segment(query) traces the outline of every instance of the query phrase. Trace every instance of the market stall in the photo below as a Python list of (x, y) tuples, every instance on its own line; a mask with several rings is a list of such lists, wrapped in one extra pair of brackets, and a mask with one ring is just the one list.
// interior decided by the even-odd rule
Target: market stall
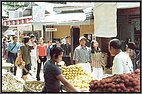
[[(90, 75), (84, 72), (83, 68), (81, 66), (75, 65), (72, 65), (68, 66), (60, 66), (61, 71), (64, 76), (74, 87), (83, 92), (140, 92), (140, 70), (138, 69), (131, 73), (121, 74), (114, 75), (108, 74), (104, 74), (104, 76), (102, 80), (97, 80)], [(6, 71), (5, 70), (5, 74), (3, 71), (2, 80), (2, 92), (42, 92), (43, 86), (44, 86), (44, 82), (40, 81), (33, 80), (29, 80), (25, 81), (19, 78), (18, 78), (12, 74)], [(71, 92), (65, 88), (63, 84), (61, 84), (61, 92)]]
[[(64, 76), (72, 85), (78, 89), (83, 92), (140, 92), (140, 70), (138, 69), (131, 73), (119, 74), (112, 75), (110, 74), (104, 74), (104, 78), (103, 76), (102, 80), (97, 80), (90, 75), (84, 72), (84, 71), (81, 66), (75, 65), (71, 65), (67, 67), (62, 67), (61, 69)], [(71, 92), (69, 91), (62, 85), (62, 90), (63, 88), (64, 92)]]
[(16, 78), (13, 74), (6, 72), (2, 75), (2, 92), (23, 92), (23, 89), (24, 81), (21, 79)]
[(2, 63), (2, 69), (4, 69), (9, 72), (10, 72), (10, 68), (13, 68), (14, 66), (14, 64), (8, 63)]

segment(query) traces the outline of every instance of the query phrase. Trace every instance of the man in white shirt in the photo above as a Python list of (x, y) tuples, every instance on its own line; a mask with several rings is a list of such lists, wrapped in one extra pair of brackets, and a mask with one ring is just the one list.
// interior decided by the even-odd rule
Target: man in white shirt
[(111, 56), (115, 56), (113, 62), (112, 70), (112, 74), (116, 74), (131, 73), (133, 70), (133, 65), (131, 60), (129, 56), (124, 52), (122, 52), (121, 47), (121, 41), (117, 39), (114, 39), (110, 40), (108, 47), (109, 49), (109, 51), (111, 55)]

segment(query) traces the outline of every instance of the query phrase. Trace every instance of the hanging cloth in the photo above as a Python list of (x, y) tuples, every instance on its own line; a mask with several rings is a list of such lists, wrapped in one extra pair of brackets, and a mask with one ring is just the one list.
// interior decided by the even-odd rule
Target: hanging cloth
[(94, 8), (94, 36), (99, 37), (107, 37), (105, 38), (116, 37), (117, 35), (117, 4), (115, 3), (95, 3)]

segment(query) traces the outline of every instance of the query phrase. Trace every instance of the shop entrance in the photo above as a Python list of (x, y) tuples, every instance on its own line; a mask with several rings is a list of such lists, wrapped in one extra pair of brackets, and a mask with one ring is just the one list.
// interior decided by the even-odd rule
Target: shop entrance
[(74, 61), (72, 61), (73, 57), (73, 53), (76, 47), (79, 46), (79, 42), (80, 32), (80, 28), (77, 26), (72, 26), (71, 29), (71, 61), (73, 65), (74, 63)]

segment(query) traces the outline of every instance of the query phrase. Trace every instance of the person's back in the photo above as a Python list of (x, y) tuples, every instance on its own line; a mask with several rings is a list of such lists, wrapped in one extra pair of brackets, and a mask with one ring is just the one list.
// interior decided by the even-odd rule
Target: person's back
[(118, 39), (113, 39), (109, 41), (109, 43), (108, 48), (111, 55), (111, 56), (115, 56), (113, 62), (112, 70), (112, 74), (118, 74), (129, 73), (133, 71), (133, 65), (131, 60), (128, 54), (124, 52), (123, 53), (121, 49), (122, 45), (122, 44), (120, 40)]
[(113, 61), (112, 74), (118, 74), (129, 73), (133, 71), (133, 65), (131, 60), (128, 54), (124, 52), (121, 52), (115, 56)]

